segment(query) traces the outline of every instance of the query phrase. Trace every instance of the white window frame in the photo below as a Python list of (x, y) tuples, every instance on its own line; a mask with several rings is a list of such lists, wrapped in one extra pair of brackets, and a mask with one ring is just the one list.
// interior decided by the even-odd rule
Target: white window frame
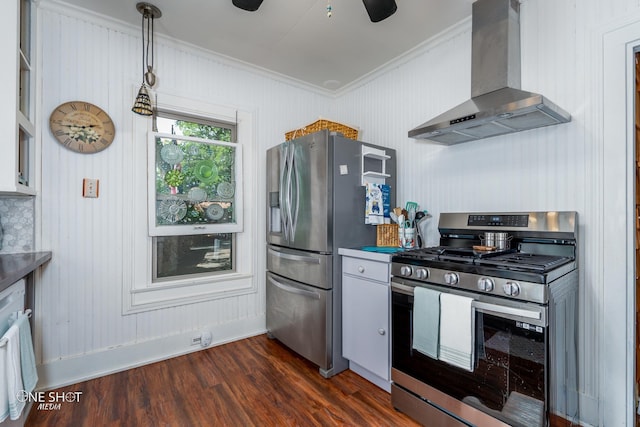
[[(148, 234), (147, 194), (148, 188), (146, 180), (149, 173), (145, 170), (144, 185), (136, 185), (130, 200), (133, 210), (140, 213), (133, 221), (124, 223), (123, 237), (131, 240), (130, 245), (124, 245), (123, 258), (123, 315), (248, 294), (257, 292), (257, 280), (255, 276), (257, 257), (254, 239), (257, 231), (257, 208), (255, 198), (244, 198), (242, 211), (237, 214), (243, 221), (243, 231), (235, 234), (235, 271), (200, 277), (189, 277), (153, 282), (153, 237)], [(169, 94), (157, 92), (157, 106), (160, 110), (204, 119), (230, 123), (236, 123), (237, 143), (243, 146), (242, 166), (243, 176), (242, 182), (244, 195), (256, 194), (257, 188), (257, 155), (254, 125), (254, 113), (249, 111)], [(123, 159), (124, 170), (135, 171), (138, 164), (148, 164), (149, 154), (147, 150), (149, 134), (153, 132), (151, 120), (132, 114), (132, 157)], [(138, 88), (132, 85), (132, 100)], [(132, 172), (131, 181), (141, 179)]]

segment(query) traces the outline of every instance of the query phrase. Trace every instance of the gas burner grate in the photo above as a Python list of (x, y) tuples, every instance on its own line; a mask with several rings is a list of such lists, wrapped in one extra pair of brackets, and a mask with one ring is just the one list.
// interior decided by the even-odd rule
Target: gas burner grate
[(515, 252), (515, 249), (487, 251), (477, 251), (472, 248), (466, 247), (438, 246), (434, 247), (424, 248), (405, 251), (398, 255), (401, 257), (419, 260), (432, 261), (436, 260), (447, 261), (472, 264), (476, 259), (485, 258), (489, 258)]
[(487, 259), (482, 259), (476, 260), (476, 264), (502, 267), (512, 269), (529, 270), (543, 272), (545, 272), (565, 264), (572, 260), (569, 258), (560, 256), (544, 255), (525, 253), (512, 253), (514, 254), (501, 255)]
[(418, 249), (407, 250), (397, 253), (396, 256), (413, 259), (420, 260), (438, 260), (438, 253), (431, 248), (422, 248)]
[(572, 258), (561, 256), (526, 253), (518, 252), (514, 249), (481, 252), (465, 247), (458, 247), (438, 246), (427, 248), (415, 249), (402, 252), (394, 256), (394, 261), (399, 262), (411, 260), (420, 264), (434, 266), (438, 263), (443, 263), (465, 265), (473, 265), (496, 268), (502, 270), (545, 273), (572, 261)]

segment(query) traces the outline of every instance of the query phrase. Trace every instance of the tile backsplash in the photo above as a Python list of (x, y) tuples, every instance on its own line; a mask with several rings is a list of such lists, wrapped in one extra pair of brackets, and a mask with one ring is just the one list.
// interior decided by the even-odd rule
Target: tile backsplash
[(0, 243), (0, 253), (12, 253), (33, 251), (35, 244), (35, 206), (33, 197), (0, 197), (0, 224), (3, 231)]

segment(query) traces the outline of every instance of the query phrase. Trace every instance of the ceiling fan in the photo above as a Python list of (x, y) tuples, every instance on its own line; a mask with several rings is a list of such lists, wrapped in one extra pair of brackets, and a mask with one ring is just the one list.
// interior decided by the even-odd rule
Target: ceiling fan
[[(362, 0), (372, 22), (378, 22), (387, 18), (396, 12), (397, 8), (395, 0)], [(237, 7), (247, 11), (256, 11), (260, 6), (263, 0), (232, 0), (233, 4)]]

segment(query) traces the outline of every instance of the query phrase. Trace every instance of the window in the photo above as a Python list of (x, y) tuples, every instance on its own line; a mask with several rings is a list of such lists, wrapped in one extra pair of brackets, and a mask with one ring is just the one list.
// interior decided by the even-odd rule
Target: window
[(178, 277), (206, 275), (223, 272), (229, 272), (234, 270), (233, 233), (225, 233), (221, 234), (173, 236), (159, 236), (153, 238), (154, 253), (153, 282), (161, 281)]
[[(255, 275), (258, 247), (254, 244), (258, 227), (257, 194), (260, 172), (252, 111), (214, 104), (206, 101), (160, 92), (156, 103), (160, 116), (155, 130), (153, 121), (141, 118), (134, 119), (131, 138), (131, 156), (123, 156), (121, 168), (126, 180), (137, 184), (132, 185), (126, 202), (132, 213), (131, 221), (123, 221), (123, 236), (128, 243), (123, 248), (123, 315), (223, 298), (257, 293), (259, 279)], [(158, 135), (174, 144), (182, 144), (184, 162), (196, 151), (195, 147), (216, 151), (218, 146), (234, 148), (233, 170), (225, 169), (225, 163), (216, 164), (219, 179), (210, 184), (217, 184), (230, 175), (235, 176), (234, 194), (223, 201), (233, 207), (232, 212), (224, 205), (225, 215), (218, 219), (219, 212), (207, 218), (204, 202), (223, 202), (211, 191), (205, 189), (207, 196), (200, 207), (205, 214), (198, 223), (180, 222), (157, 224), (156, 205), (158, 198), (177, 196), (189, 206), (194, 204), (188, 198), (190, 177), (185, 167), (173, 167), (167, 170), (180, 169), (184, 174), (184, 182), (174, 186), (174, 195), (167, 187), (157, 193), (156, 158), (161, 154), (156, 149)], [(139, 86), (131, 85), (131, 98), (136, 96)], [(158, 228), (152, 235), (150, 224)], [(194, 129), (201, 133), (194, 136)]]
[(236, 126), (231, 124), (167, 112), (159, 112), (156, 122), (157, 132), (150, 133), (149, 170), (154, 172), (149, 174), (149, 233), (153, 238), (153, 282), (160, 282), (180, 278), (206, 276), (234, 271), (234, 237), (236, 232), (242, 231), (242, 186), (240, 167), (242, 163), (241, 146), (235, 142)]

